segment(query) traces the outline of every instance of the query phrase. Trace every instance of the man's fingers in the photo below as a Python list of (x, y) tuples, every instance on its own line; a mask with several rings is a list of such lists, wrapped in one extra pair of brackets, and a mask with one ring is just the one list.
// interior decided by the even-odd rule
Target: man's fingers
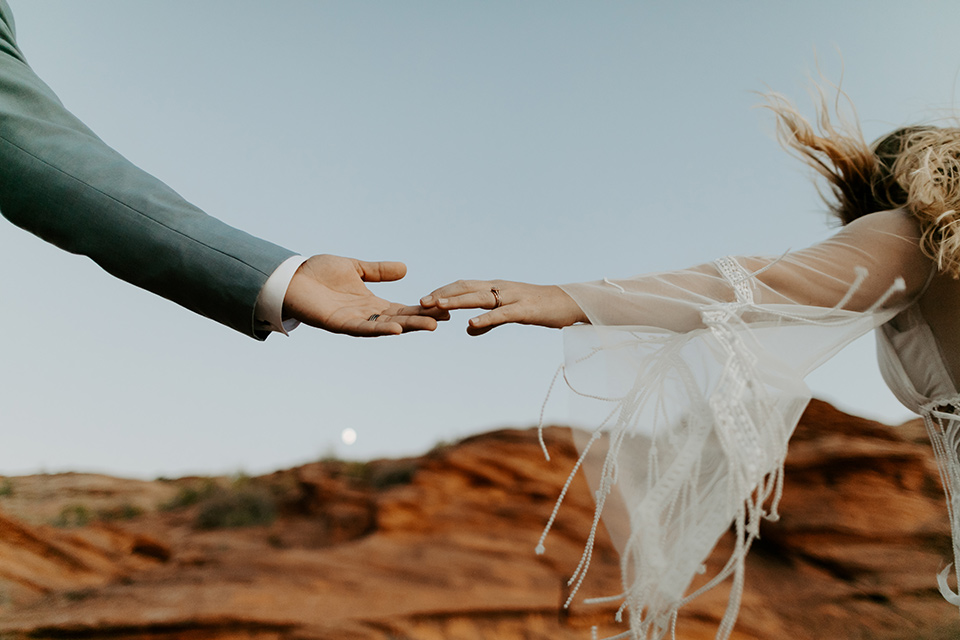
[(382, 322), (365, 320), (357, 320), (345, 324), (335, 329), (329, 329), (332, 331), (356, 337), (374, 337), (390, 335), (397, 335), (403, 332), (403, 328), (399, 323), (391, 321), (386, 321)]
[(437, 321), (433, 317), (414, 315), (393, 315), (377, 314), (366, 321), (360, 329), (364, 331), (364, 335), (374, 336), (383, 335), (392, 335), (412, 331), (434, 331), (437, 327)]
[(446, 321), (450, 320), (451, 316), (447, 310), (443, 309), (425, 309), (421, 311), (420, 315), (426, 315), (435, 319), (439, 321)]
[(406, 274), (407, 269), (405, 264), (401, 262), (383, 261), (375, 262), (356, 261), (360, 270), (362, 279), (367, 282), (386, 282), (399, 280), (403, 278)]
[(431, 317), (425, 316), (412, 315), (410, 316), (397, 316), (392, 318), (393, 322), (401, 326), (403, 332), (416, 331), (434, 331), (437, 327), (437, 320)]
[(395, 310), (391, 310), (391, 315), (396, 316), (427, 316), (439, 320), (450, 320), (450, 313), (445, 309), (435, 307), (431, 308), (426, 308), (419, 306), (402, 306)]

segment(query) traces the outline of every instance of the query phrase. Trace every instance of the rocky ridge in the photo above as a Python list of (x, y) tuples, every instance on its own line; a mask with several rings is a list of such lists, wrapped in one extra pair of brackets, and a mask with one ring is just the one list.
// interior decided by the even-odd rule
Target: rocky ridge
[[(0, 638), (50, 638), (312, 640), (394, 640), (471, 639), (586, 640), (595, 624), (601, 637), (625, 630), (613, 621), (613, 608), (586, 605), (579, 601), (565, 611), (566, 579), (577, 565), (593, 512), (591, 493), (579, 478), (573, 485), (541, 557), (533, 551), (576, 454), (565, 429), (548, 429), (546, 437), (553, 461), (544, 461), (534, 431), (503, 430), (476, 436), (417, 458), (357, 463), (322, 461), (252, 479), (184, 479), (148, 482), (79, 474), (0, 479)], [(950, 533), (936, 466), (919, 422), (894, 428), (843, 414), (824, 402), (811, 403), (790, 446), (780, 522), (766, 524), (749, 557), (742, 611), (733, 639), (837, 638), (871, 640), (943, 640), (960, 637), (960, 617), (937, 593), (935, 575), (950, 553)], [(711, 639), (727, 603), (724, 586), (691, 603), (680, 620), (678, 638)], [(583, 593), (602, 596), (620, 591), (618, 556), (602, 534)], [(722, 562), (729, 542), (721, 541), (711, 563)]]

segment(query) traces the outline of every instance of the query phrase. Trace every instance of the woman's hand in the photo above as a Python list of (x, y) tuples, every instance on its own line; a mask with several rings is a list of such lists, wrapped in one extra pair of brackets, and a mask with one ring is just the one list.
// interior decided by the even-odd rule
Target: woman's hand
[(588, 320), (574, 300), (558, 286), (532, 284), (499, 280), (485, 281), (462, 280), (443, 286), (420, 300), (421, 307), (428, 309), (434, 308), (446, 311), (458, 309), (489, 309), (489, 311), (471, 319), (467, 328), (467, 333), (474, 336), (481, 335), (498, 326), (508, 323), (530, 324), (553, 328), (560, 328)]

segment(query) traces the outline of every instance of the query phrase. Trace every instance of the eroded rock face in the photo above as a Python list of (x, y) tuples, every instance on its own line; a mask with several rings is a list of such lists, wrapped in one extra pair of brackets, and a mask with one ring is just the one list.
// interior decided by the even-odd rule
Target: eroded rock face
[[(576, 603), (565, 611), (566, 582), (579, 560), (594, 508), (586, 483), (576, 480), (540, 557), (533, 551), (576, 454), (564, 429), (549, 429), (546, 434), (553, 461), (544, 461), (534, 431), (506, 430), (480, 435), (418, 458), (367, 463), (321, 462), (244, 481), (274, 501), (277, 515), (272, 524), (223, 529), (195, 527), (204, 500), (184, 500), (185, 488), (209, 496), (231, 484), (224, 479), (141, 483), (76, 475), (9, 479), (12, 490), (0, 502), (0, 636), (9, 637), (211, 638), (380, 640), (487, 639), (586, 640), (595, 624), (601, 637), (625, 630), (613, 621), (613, 608)], [(921, 428), (912, 423), (899, 430), (846, 415), (816, 400), (805, 415), (790, 449), (780, 522), (767, 524), (749, 557), (743, 609), (733, 638), (947, 639), (960, 637), (957, 611), (938, 596), (934, 575), (949, 556), (949, 528), (936, 468)], [(56, 513), (49, 501), (69, 489), (73, 503), (96, 502), (96, 514), (124, 513), (123, 505), (135, 502), (143, 514), (70, 528), (55, 528), (30, 515), (30, 495), (37, 513)], [(679, 623), (679, 638), (712, 638), (727, 601), (723, 586), (692, 603)], [(606, 595), (620, 592), (619, 561), (609, 541), (601, 534), (583, 595)], [(722, 563), (730, 544), (722, 540), (710, 564)], [(84, 497), (82, 487), (98, 486), (96, 494)], [(121, 498), (107, 499), (104, 482)], [(44, 493), (45, 478), (59, 490)]]

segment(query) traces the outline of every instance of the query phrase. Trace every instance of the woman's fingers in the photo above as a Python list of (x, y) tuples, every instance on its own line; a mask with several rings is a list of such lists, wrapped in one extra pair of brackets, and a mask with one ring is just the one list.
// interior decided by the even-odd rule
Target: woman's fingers
[(484, 291), (475, 292), (451, 297), (442, 297), (437, 299), (436, 306), (442, 309), (450, 310), (461, 309), (493, 309), (503, 304), (502, 299), (502, 294), (498, 289), (498, 294), (494, 295), (492, 287)]
[[(425, 307), (440, 306), (450, 309), (475, 308), (494, 308), (495, 300), (491, 290), (497, 286), (495, 282), (485, 281), (461, 280), (442, 287), (421, 299), (420, 304)], [(454, 303), (458, 306), (447, 306)]]
[(466, 331), (467, 331), (468, 335), (474, 337), (483, 335), (488, 332), (501, 325), (483, 327), (479, 328), (474, 327), (468, 324)]
[(471, 319), (468, 324), (467, 331), (470, 335), (480, 335), (494, 328), (515, 320), (514, 315), (509, 308), (501, 307), (487, 312)]

